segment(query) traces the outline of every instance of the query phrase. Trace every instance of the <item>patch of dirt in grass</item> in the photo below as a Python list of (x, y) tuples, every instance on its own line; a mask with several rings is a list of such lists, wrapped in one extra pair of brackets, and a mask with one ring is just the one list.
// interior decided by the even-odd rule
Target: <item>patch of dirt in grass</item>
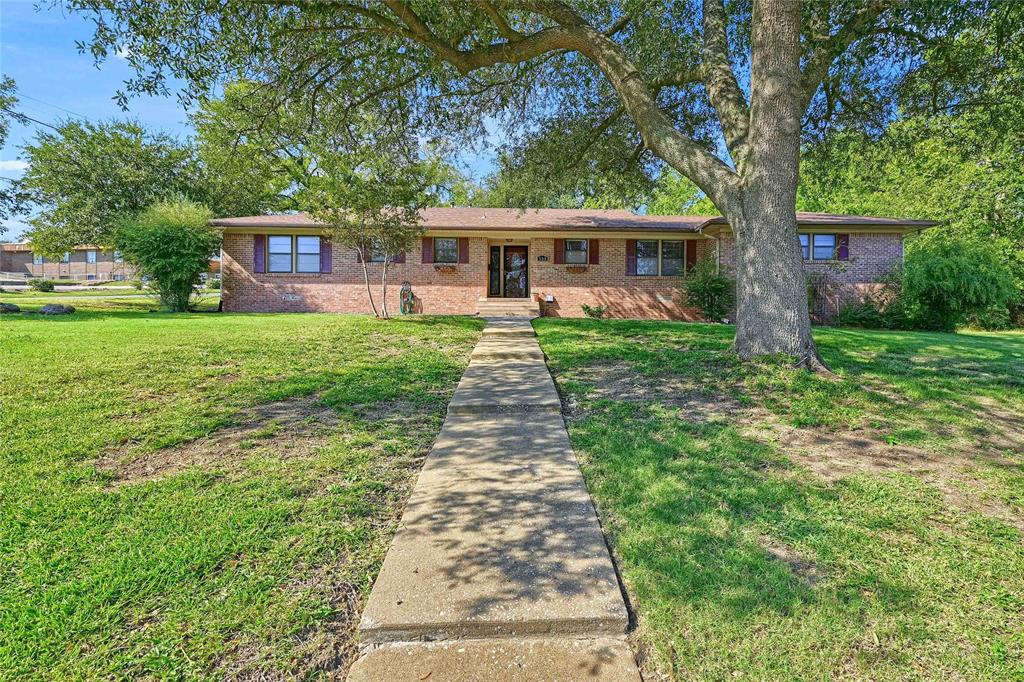
[(1020, 467), (1018, 463), (997, 453), (980, 448), (967, 451), (951, 447), (941, 453), (905, 445), (891, 445), (886, 442), (882, 433), (872, 429), (835, 431), (819, 428), (797, 428), (782, 423), (759, 410), (755, 416), (745, 418), (741, 428), (746, 436), (775, 443), (780, 453), (796, 464), (808, 469), (829, 484), (851, 475), (900, 473), (917, 477), (938, 489), (948, 504), (963, 511), (991, 516), (1024, 531), (1024, 519), (1004, 502), (986, 493), (981, 482), (968, 475), (967, 471), (980, 460), (988, 465)]
[[(559, 377), (588, 385), (587, 400), (603, 399), (641, 403), (656, 403), (681, 410), (689, 422), (732, 421), (747, 410), (736, 400), (719, 393), (704, 390), (699, 382), (687, 377), (671, 374), (652, 376), (639, 372), (629, 362), (612, 362), (575, 368)], [(563, 396), (563, 408), (569, 419), (578, 419), (585, 415), (585, 410), (572, 395)]]
[(975, 434), (983, 444), (996, 449), (1014, 451), (1018, 453), (1024, 453), (1024, 413), (1012, 411), (1005, 406), (986, 396), (979, 396), (974, 399), (980, 407), (978, 415), (984, 419), (986, 424), (982, 432)]
[(140, 453), (135, 448), (125, 448), (106, 454), (94, 463), (98, 469), (113, 474), (112, 487), (141, 482), (170, 475), (192, 466), (224, 465), (237, 466), (251, 450), (257, 447), (273, 449), (286, 457), (300, 457), (308, 454), (324, 442), (338, 421), (337, 414), (330, 408), (321, 403), (317, 396), (279, 401), (244, 410), (236, 415), (234, 424), (220, 429), (209, 436), (152, 452)]
[(802, 556), (792, 548), (768, 537), (762, 537), (762, 545), (769, 556), (789, 567), (793, 574), (808, 587), (814, 587), (824, 576), (818, 566)]
[(306, 628), (297, 635), (298, 643), (296, 648), (298, 661), (290, 676), (299, 679), (310, 679), (323, 672), (333, 678), (341, 679), (358, 654), (358, 647), (355, 635), (363, 601), (354, 585), (343, 578), (344, 563), (338, 565), (318, 568), (287, 588), (291, 591), (310, 593), (325, 600), (330, 608), (330, 616), (323, 622)]
[(343, 680), (359, 652), (356, 631), (362, 606), (362, 600), (355, 586), (343, 577), (345, 566), (342, 561), (335, 565), (317, 568), (282, 588), (296, 598), (322, 599), (330, 610), (327, 618), (303, 628), (293, 636), (287, 660), (276, 654), (273, 645), (249, 639), (242, 639), (220, 657), (215, 663), (216, 678), (255, 682), (312, 679)]

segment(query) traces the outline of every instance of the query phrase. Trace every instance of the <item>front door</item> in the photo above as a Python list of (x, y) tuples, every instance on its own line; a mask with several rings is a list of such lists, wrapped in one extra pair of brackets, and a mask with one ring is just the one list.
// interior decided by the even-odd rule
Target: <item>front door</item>
[(504, 297), (511, 298), (528, 298), (528, 246), (504, 246), (503, 271)]

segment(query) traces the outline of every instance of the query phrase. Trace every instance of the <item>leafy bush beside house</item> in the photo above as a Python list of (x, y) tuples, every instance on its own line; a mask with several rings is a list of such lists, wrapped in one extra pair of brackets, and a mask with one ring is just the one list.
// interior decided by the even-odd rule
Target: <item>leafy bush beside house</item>
[(983, 315), (992, 308), (1005, 308), (1017, 295), (1012, 274), (993, 247), (973, 240), (930, 240), (916, 245), (907, 255), (902, 273), (902, 300), (914, 328), (943, 331), (953, 331), (973, 316)]
[(1013, 325), (1009, 309), (1017, 295), (1013, 274), (994, 247), (971, 240), (936, 239), (918, 243), (908, 254), (902, 268), (880, 281), (881, 287), (860, 303), (848, 303), (839, 310), (836, 322), (841, 326), (855, 326), (886, 329), (915, 329), (950, 332), (965, 324), (986, 329), (1006, 329)]
[(55, 287), (54, 283), (51, 280), (34, 278), (27, 280), (28, 285), (34, 290), (41, 292), (53, 292)]
[(116, 248), (122, 252), (125, 260), (135, 266), (144, 280), (157, 294), (162, 305), (172, 311), (180, 312), (188, 310), (189, 304), (202, 275), (209, 268), (209, 257), (219, 248), (220, 236), (207, 224), (213, 215), (207, 207), (185, 200), (158, 202), (136, 216), (124, 220), (116, 230), (114, 236)]
[(704, 320), (714, 322), (720, 322), (730, 313), (735, 303), (735, 281), (718, 273), (715, 262), (711, 259), (702, 259), (682, 279), (681, 287), (689, 302), (700, 309)]

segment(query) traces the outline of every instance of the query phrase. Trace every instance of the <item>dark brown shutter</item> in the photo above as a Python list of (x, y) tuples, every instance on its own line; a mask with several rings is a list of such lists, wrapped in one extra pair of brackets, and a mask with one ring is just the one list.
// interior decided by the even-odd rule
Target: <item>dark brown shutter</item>
[(469, 263), (469, 237), (460, 237), (458, 239), (459, 263)]
[(635, 276), (637, 271), (637, 240), (626, 240), (626, 276)]
[(564, 239), (554, 239), (554, 264), (564, 264)]
[(691, 240), (685, 240), (685, 250), (686, 272), (690, 272), (695, 266), (698, 261), (698, 244), (696, 240), (689, 239)]
[(849, 234), (837, 234), (837, 259), (841, 261), (845, 261), (849, 260)]
[(433, 238), (427, 237), (422, 237), (422, 244), (421, 263), (425, 264), (429, 264), (434, 262)]
[(396, 254), (393, 260), (393, 263), (406, 263), (406, 254), (404, 250)]
[(589, 264), (594, 265), (599, 264), (599, 240), (595, 239), (588, 240)]
[(266, 240), (266, 235), (256, 234), (254, 238), (253, 269), (254, 273), (265, 273), (265, 268)]
[(328, 274), (332, 272), (332, 244), (328, 238), (321, 236), (320, 239), (320, 272)]

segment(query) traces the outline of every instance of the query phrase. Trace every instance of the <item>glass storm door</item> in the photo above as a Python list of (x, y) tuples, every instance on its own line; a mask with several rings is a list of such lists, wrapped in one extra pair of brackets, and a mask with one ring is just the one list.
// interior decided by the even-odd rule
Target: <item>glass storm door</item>
[(501, 297), (501, 246), (491, 246), (489, 254), (490, 255), (488, 267), (488, 296), (493, 297)]
[(526, 298), (528, 294), (528, 260), (527, 256), (528, 246), (505, 246), (504, 251), (504, 261), (503, 265), (504, 281), (504, 297), (511, 298)]

